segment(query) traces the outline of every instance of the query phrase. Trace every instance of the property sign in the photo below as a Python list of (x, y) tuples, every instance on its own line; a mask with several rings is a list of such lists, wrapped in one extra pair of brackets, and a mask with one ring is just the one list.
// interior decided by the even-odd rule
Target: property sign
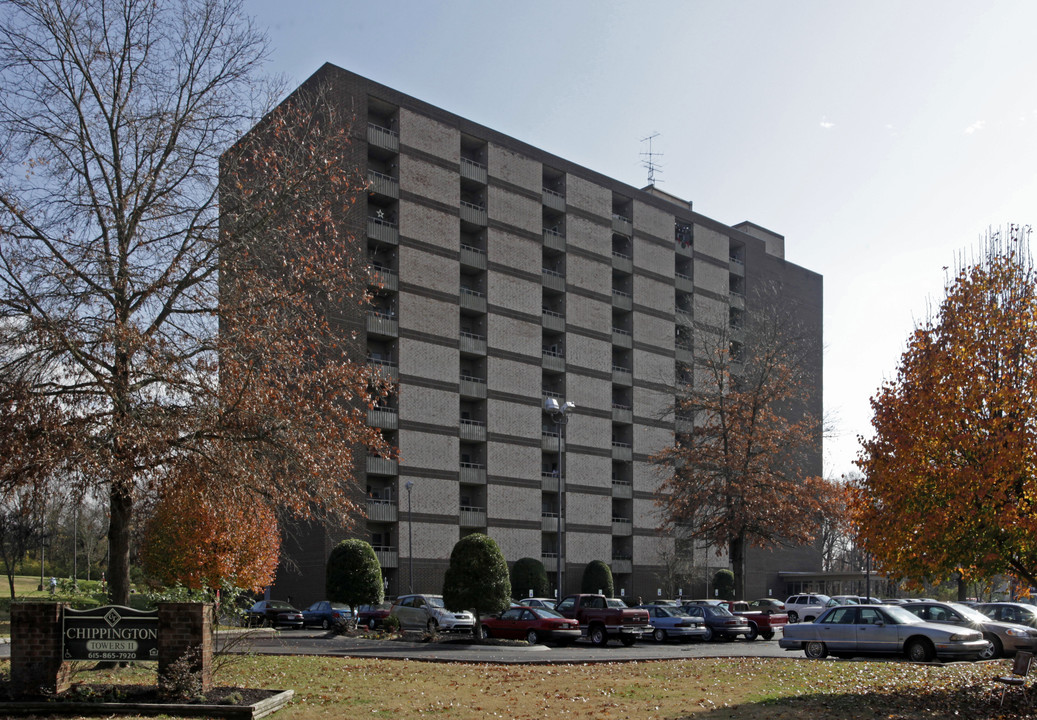
[(123, 606), (105, 606), (88, 610), (64, 609), (62, 621), (63, 657), (67, 660), (112, 660), (119, 661), (142, 660), (158, 660), (158, 617), (156, 611), (142, 611)]

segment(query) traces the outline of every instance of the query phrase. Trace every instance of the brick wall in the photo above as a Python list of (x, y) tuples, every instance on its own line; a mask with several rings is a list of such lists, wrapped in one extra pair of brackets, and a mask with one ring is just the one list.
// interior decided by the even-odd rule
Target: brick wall
[(200, 675), (202, 692), (209, 690), (212, 685), (212, 673), (211, 669), (213, 650), (212, 617), (212, 605), (197, 603), (159, 603), (158, 614), (159, 619), (158, 628), (158, 673), (160, 677), (166, 674), (171, 665), (186, 654), (193, 651), (197, 652), (197, 657), (193, 663), (193, 670)]
[(11, 693), (37, 695), (60, 693), (69, 688), (71, 673), (71, 664), (62, 660), (61, 622), (64, 603), (13, 603), (11, 607)]

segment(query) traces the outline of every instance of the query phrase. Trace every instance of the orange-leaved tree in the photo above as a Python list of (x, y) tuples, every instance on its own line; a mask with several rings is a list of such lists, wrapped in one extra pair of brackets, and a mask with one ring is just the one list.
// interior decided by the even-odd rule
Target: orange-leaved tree
[(697, 332), (696, 363), (681, 369), (675, 406), (678, 428), (674, 444), (654, 457), (667, 471), (660, 500), (668, 526), (679, 527), (683, 536), (702, 540), (727, 553), (735, 574), (736, 592), (740, 598), (745, 590), (746, 552), (749, 546), (772, 547), (785, 542), (812, 542), (822, 493), (813, 489), (819, 475), (821, 432), (817, 388), (820, 350), (810, 329), (802, 326), (778, 299), (773, 289), (765, 287), (752, 298), (752, 311), (739, 334)]
[(887, 573), (919, 581), (982, 580), (1004, 571), (1037, 585), (1037, 385), (1037, 280), (1028, 250), (1029, 227), (1010, 226), (1007, 230), (988, 234), (974, 263), (961, 265), (948, 284), (938, 312), (914, 330), (901, 359), (896, 378), (884, 384), (872, 400), (874, 436), (863, 440), (858, 464), (864, 476), (855, 483), (853, 510), (860, 540)]

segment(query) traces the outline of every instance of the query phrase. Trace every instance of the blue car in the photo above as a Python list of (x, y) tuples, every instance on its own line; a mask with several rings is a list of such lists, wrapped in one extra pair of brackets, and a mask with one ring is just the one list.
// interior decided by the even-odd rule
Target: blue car
[(639, 607), (649, 612), (650, 623), (654, 629), (653, 637), (656, 642), (662, 643), (669, 639), (688, 641), (692, 639), (704, 639), (708, 633), (700, 618), (693, 617), (679, 607), (647, 604)]
[(305, 626), (319, 626), (325, 630), (353, 619), (353, 612), (347, 604), (332, 602), (324, 600), (314, 603), (302, 612)]

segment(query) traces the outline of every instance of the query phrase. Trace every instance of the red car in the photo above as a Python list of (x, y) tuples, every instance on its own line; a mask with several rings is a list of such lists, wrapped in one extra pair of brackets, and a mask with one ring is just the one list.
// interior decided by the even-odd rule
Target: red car
[(490, 617), (482, 620), (481, 629), (483, 637), (524, 639), (531, 644), (538, 644), (545, 640), (550, 640), (562, 645), (570, 644), (580, 637), (581, 633), (578, 621), (564, 617), (555, 611), (544, 608), (520, 607), (511, 607), (497, 617)]
[(380, 626), (389, 615), (392, 607), (392, 601), (387, 601), (377, 605), (359, 605), (356, 610), (357, 627), (366, 627), (373, 630)]

